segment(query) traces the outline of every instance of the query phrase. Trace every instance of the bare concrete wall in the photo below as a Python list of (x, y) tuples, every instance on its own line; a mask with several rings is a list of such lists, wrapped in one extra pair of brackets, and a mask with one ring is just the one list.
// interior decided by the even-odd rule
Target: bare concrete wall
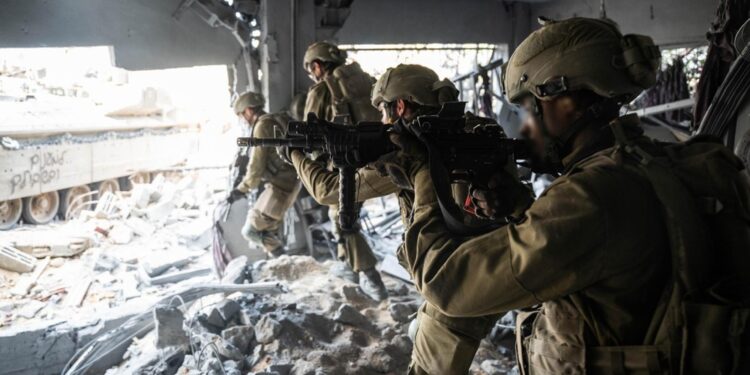
[(191, 11), (184, 12), (179, 20), (173, 18), (172, 14), (180, 3), (179, 0), (2, 0), (0, 14), (0, 47), (43, 47), (113, 45), (117, 65), (127, 69), (150, 69), (215, 64), (231, 64), (240, 52), (240, 47), (228, 30), (221, 28), (212, 28)]
[[(705, 34), (714, 15), (719, 0), (606, 0), (606, 8), (607, 16), (617, 22), (624, 33), (636, 33), (645, 34), (653, 37), (658, 45), (692, 45), (705, 43)], [(535, 20), (539, 16), (544, 16), (556, 19), (560, 19), (577, 16), (598, 17), (600, 8), (600, 0), (557, 0), (544, 3), (533, 4), (531, 14), (533, 27), (538, 27)]]
[(489, 0), (355, 0), (352, 5), (350, 17), (336, 35), (340, 43), (382, 44), (387, 43), (470, 43), (474, 42), (505, 43), (512, 39), (512, 23), (510, 19), (511, 13), (501, 1)]

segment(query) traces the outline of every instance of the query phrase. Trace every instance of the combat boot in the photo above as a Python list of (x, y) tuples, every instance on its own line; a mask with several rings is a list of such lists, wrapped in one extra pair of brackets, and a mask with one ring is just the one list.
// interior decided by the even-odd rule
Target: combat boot
[(379, 302), (387, 298), (388, 294), (379, 272), (374, 267), (368, 270), (361, 271), (361, 276), (359, 279), (359, 285), (363, 292), (372, 299)]
[(359, 278), (358, 274), (354, 272), (349, 264), (343, 261), (335, 261), (333, 265), (330, 268), (330, 273), (334, 276), (347, 280), (353, 283), (358, 284), (359, 282)]

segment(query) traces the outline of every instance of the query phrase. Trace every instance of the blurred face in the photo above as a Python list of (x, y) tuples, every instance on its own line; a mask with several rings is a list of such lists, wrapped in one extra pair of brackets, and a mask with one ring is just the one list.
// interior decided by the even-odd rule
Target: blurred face
[(252, 107), (248, 107), (239, 115), (250, 125), (252, 125), (255, 121), (257, 115), (256, 111), (251, 108)]
[(306, 68), (309, 78), (315, 82), (320, 82), (324, 78), (325, 72), (321, 64), (317, 61), (313, 61), (313, 62), (307, 65)]
[[(541, 158), (545, 156), (545, 141), (543, 129), (540, 127), (545, 126), (550, 137), (555, 138), (565, 134), (573, 123), (581, 114), (575, 107), (574, 103), (570, 97), (566, 96), (558, 96), (550, 100), (540, 101), (538, 108), (532, 95), (522, 101), (521, 106), (524, 110), (524, 118), (520, 131), (522, 136), (530, 140), (533, 145), (533, 150), (537, 157)], [(537, 112), (543, 113), (544, 124), (540, 124), (540, 117)]]

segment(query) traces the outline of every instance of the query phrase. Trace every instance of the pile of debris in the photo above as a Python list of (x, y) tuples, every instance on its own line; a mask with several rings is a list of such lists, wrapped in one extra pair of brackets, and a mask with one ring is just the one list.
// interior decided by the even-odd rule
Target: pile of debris
[[(0, 289), (0, 360), (4, 371), (17, 374), (61, 373), (72, 375), (89, 373), (126, 374), (384, 374), (404, 374), (411, 358), (412, 342), (408, 335), (409, 325), (422, 301), (393, 255), (399, 238), (398, 214), (390, 215), (386, 201), (371, 215), (369, 235), (373, 238), (373, 247), (383, 260), (381, 267), (390, 298), (378, 303), (365, 296), (358, 286), (330, 272), (339, 261), (320, 261), (308, 256), (286, 256), (252, 263), (242, 256), (230, 262), (220, 282), (212, 271), (211, 254), (206, 251), (211, 242), (211, 211), (224, 194), (223, 187), (209, 184), (224, 179), (191, 176), (158, 177), (150, 184), (136, 185), (129, 193), (103, 194), (96, 205), (82, 211), (76, 220), (0, 233), (0, 282), (5, 286)], [(513, 366), (508, 343), (484, 340), (471, 369), (474, 374), (506, 374)]]
[[(240, 374), (291, 375), (314, 374), (405, 374), (411, 356), (412, 342), (408, 335), (409, 324), (423, 300), (409, 283), (390, 277), (384, 277), (390, 296), (388, 300), (378, 303), (365, 296), (356, 285), (329, 272), (334, 261), (318, 262), (309, 256), (284, 256), (276, 259), (248, 264), (242, 257), (231, 262), (224, 282), (242, 282), (251, 279), (258, 282), (283, 282), (288, 289), (280, 294), (264, 295), (235, 293), (224, 298), (198, 301), (189, 306), (164, 305), (154, 308), (153, 313), (156, 329), (131, 345), (122, 364), (107, 371), (107, 375), (141, 373), (158, 374)], [(508, 351), (501, 351), (486, 339), (473, 365), (474, 374), (506, 374), (513, 365)]]
[[(212, 186), (212, 182), (223, 180), (195, 174), (186, 175), (157, 176), (151, 184), (136, 184), (130, 192), (104, 193), (95, 204), (80, 211), (79, 218), (65, 222), (36, 226), (26, 226), (0, 233), (0, 319), (0, 361), (8, 365), (8, 371), (25, 368), (24, 360), (37, 363), (39, 368), (60, 369), (67, 359), (85, 342), (79, 332), (94, 325), (98, 328), (85, 334), (89, 339), (100, 330), (137, 312), (175, 289), (182, 287), (181, 283), (212, 279), (212, 260), (208, 249), (211, 239), (211, 221), (208, 214), (217, 200), (223, 198), (223, 187)], [(39, 361), (40, 351), (60, 349), (60, 357), (46, 356), (44, 361)], [(58, 338), (57, 333), (73, 334), (72, 343)], [(33, 347), (17, 345), (21, 341)]]

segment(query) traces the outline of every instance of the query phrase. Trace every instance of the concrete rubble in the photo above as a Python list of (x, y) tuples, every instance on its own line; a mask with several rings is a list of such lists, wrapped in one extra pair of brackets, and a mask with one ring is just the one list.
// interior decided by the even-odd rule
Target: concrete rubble
[[(171, 374), (253, 374), (258, 375), (345, 374), (404, 374), (411, 358), (412, 343), (407, 333), (411, 318), (422, 303), (422, 299), (410, 284), (393, 277), (384, 277), (391, 296), (388, 300), (378, 303), (364, 296), (356, 285), (329, 272), (334, 261), (319, 262), (309, 256), (284, 256), (280, 258), (248, 264), (242, 258), (227, 268), (245, 267), (245, 278), (234, 276), (232, 281), (247, 282), (251, 279), (255, 282), (279, 281), (287, 286), (286, 292), (270, 295), (244, 294), (235, 293), (219, 299), (202, 301), (173, 308), (159, 308), (154, 311), (156, 330), (131, 345), (122, 363), (108, 370), (107, 375), (138, 373)], [(472, 367), (472, 374), (507, 374), (514, 365), (508, 343), (501, 350), (490, 340), (484, 340)]]
[[(78, 219), (59, 224), (25, 228), (0, 234), (0, 243), (6, 244), (29, 265), (0, 266), (0, 292), (0, 363), (4, 363), (2, 373), (27, 374), (213, 374), (299, 375), (306, 374), (404, 374), (411, 358), (412, 343), (407, 329), (423, 301), (401, 268), (391, 260), (401, 234), (397, 231), (372, 241), (380, 258), (386, 260), (384, 278), (390, 297), (379, 304), (365, 296), (356, 284), (333, 275), (331, 268), (341, 264), (332, 260), (320, 261), (308, 256), (284, 256), (278, 259), (251, 262), (243, 255), (228, 264), (220, 281), (212, 271), (210, 211), (226, 192), (205, 180), (222, 181), (201, 176), (160, 175), (150, 184), (137, 184), (130, 192), (106, 195), (98, 205), (82, 212)], [(513, 367), (511, 344), (484, 340), (472, 367), (472, 374), (505, 374)], [(371, 215), (373, 224), (392, 219), (384, 212), (396, 203), (383, 201), (381, 211)]]
[[(22, 374), (58, 373), (75, 351), (97, 332), (148, 306), (157, 297), (183, 284), (211, 279), (211, 256), (209, 252), (211, 223), (205, 220), (214, 206), (224, 195), (223, 179), (215, 177), (216, 171), (203, 171), (187, 174), (160, 174), (151, 184), (136, 184), (132, 191), (104, 195), (97, 205), (82, 211), (79, 217), (68, 221), (36, 226), (23, 226), (11, 231), (0, 232), (0, 343), (0, 359), (5, 371)], [(165, 196), (173, 207), (156, 220), (149, 217), (149, 210), (156, 205), (167, 206), (162, 200)], [(148, 202), (136, 201), (133, 192), (148, 191)], [(32, 356), (33, 360), (18, 356), (18, 350)], [(50, 350), (61, 355), (45, 355)], [(14, 349), (9, 343), (20, 346)]]

